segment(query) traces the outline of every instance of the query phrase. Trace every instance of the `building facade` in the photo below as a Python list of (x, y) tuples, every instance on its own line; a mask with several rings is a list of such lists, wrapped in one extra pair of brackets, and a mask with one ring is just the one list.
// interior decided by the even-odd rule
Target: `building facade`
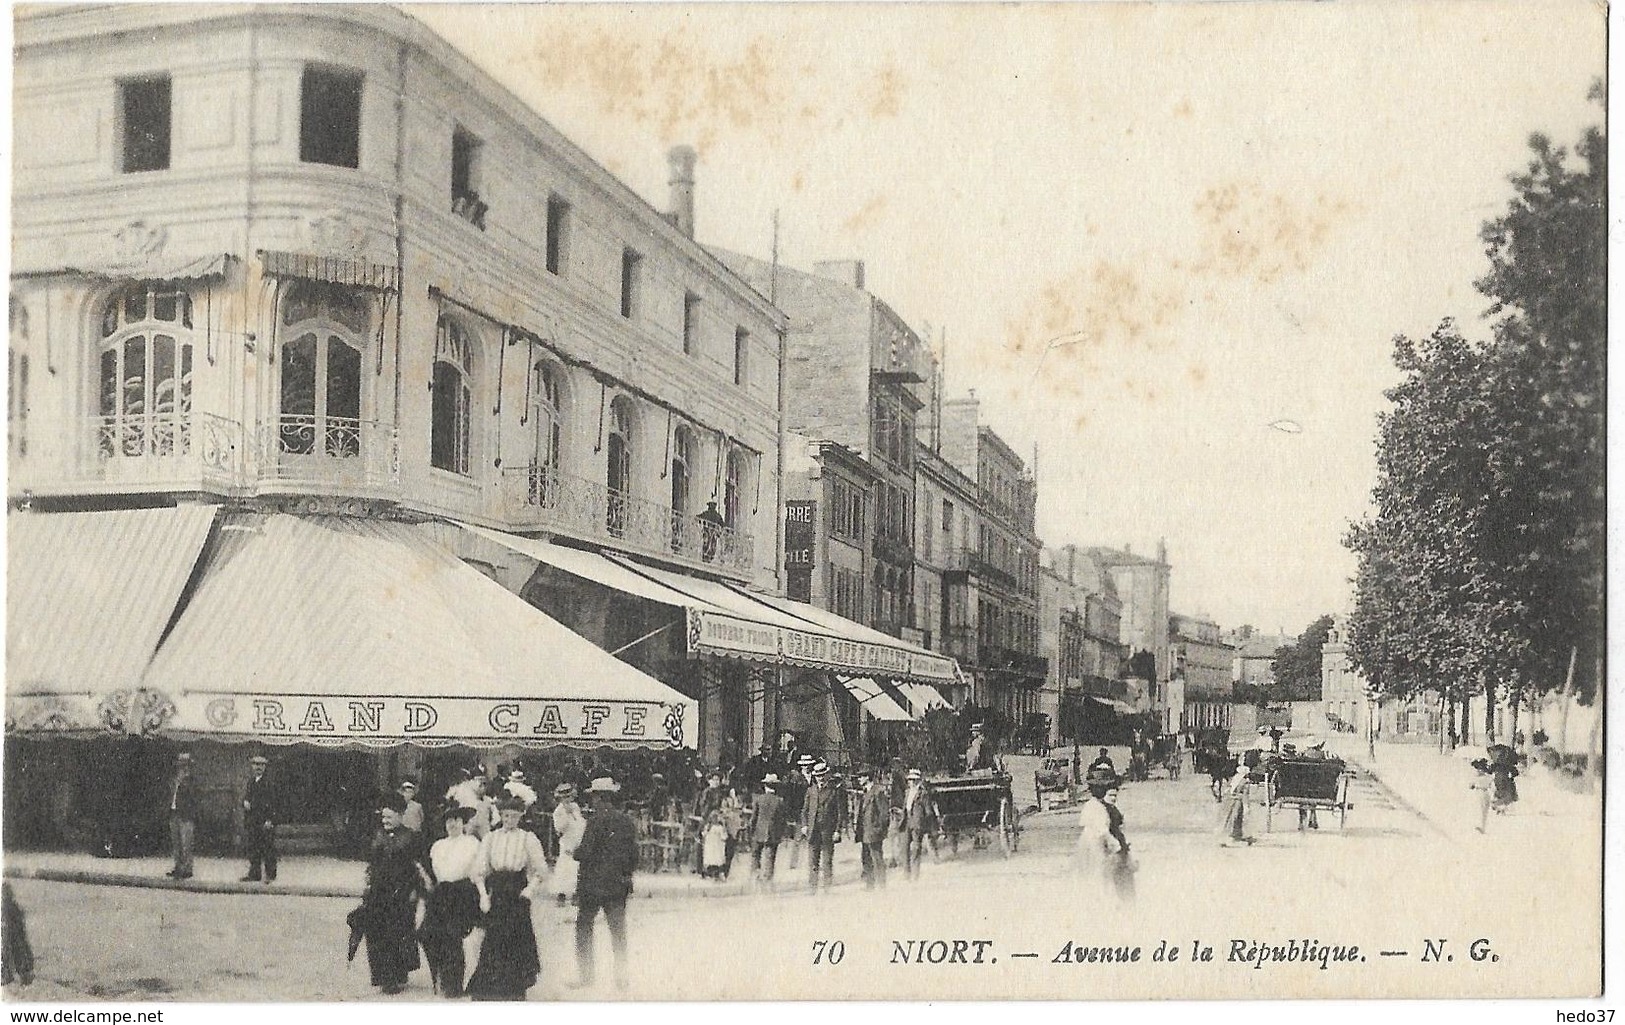
[(973, 699), (976, 705), (996, 710), (1013, 724), (1021, 724), (1028, 714), (1039, 712), (1039, 696), (1049, 671), (1040, 640), (1039, 554), (1042, 546), (1035, 532), (1036, 484), (1022, 459), (993, 430), (980, 422), (980, 403), (974, 395), (942, 402), (940, 452), (946, 461), (976, 481), (980, 512), (976, 546), (956, 553), (953, 566), (944, 573), (953, 584), (974, 577), (977, 582), (977, 653)]
[(1135, 554), (1130, 548), (1117, 549), (1098, 547), (1088, 548), (1088, 554), (1112, 579), (1121, 604), (1120, 639), (1129, 650), (1130, 678), (1141, 682), (1133, 689), (1144, 692), (1150, 699), (1150, 708), (1161, 718), (1178, 723), (1177, 710), (1171, 710), (1168, 682), (1173, 676), (1169, 628), (1169, 599), (1171, 567), (1167, 560), (1166, 546), (1159, 541), (1156, 557), (1152, 558)]
[(1181, 725), (1192, 728), (1228, 728), (1230, 724), (1230, 708), (1233, 691), (1233, 668), (1235, 649), (1223, 641), (1220, 625), (1206, 617), (1172, 613), (1169, 627), (1173, 672), (1184, 680), (1184, 712)]
[[(611, 714), (628, 747), (695, 746), (709, 763), (735, 761), (776, 730), (789, 676), (839, 671), (952, 679), (952, 663), (864, 634), (847, 619), (809, 620), (781, 608), (782, 313), (693, 239), (694, 152), (672, 151), (670, 210), (656, 210), (418, 21), (389, 6), (45, 7), (17, 19), (14, 171), (9, 519), (30, 584), (59, 589), (50, 549), (75, 546), (116, 515), (110, 558), (146, 551), (174, 585), (163, 616), (112, 608), (107, 631), (148, 644), (92, 716), (137, 740), (226, 739), (279, 744), (277, 773), (296, 784), (292, 802), (321, 818), (408, 773), (431, 783), (477, 753), (488, 765), (533, 750), (598, 744)], [(8, 672), (8, 726), (86, 730), (62, 660), (46, 656), (53, 624), (8, 618), (8, 666), (30, 665), (36, 679)], [(284, 698), (314, 665), (343, 665), (375, 643), (446, 709), (413, 692), (339, 695), (350, 716), (331, 719), (326, 705), (284, 717)], [(547, 712), (522, 736), (506, 705), (452, 728), (464, 696), (569, 691), (570, 728)], [(229, 819), (241, 751), (203, 742), (195, 756)], [(232, 684), (186, 729), (204, 656)], [(596, 690), (616, 681), (666, 703), (621, 712)], [(515, 655), (520, 638), (554, 637), (558, 659)], [(82, 751), (36, 749), (51, 779)], [(387, 745), (374, 727), (404, 700), (405, 723)], [(240, 571), (258, 558), (271, 570), (257, 588)], [(377, 566), (432, 565), (436, 573), (374, 572)], [(564, 673), (566, 648), (597, 669)], [(258, 637), (225, 630), (271, 618)]]
[[(962, 666), (974, 665), (978, 659), (979, 575), (977, 564), (966, 556), (979, 538), (980, 510), (977, 482), (946, 461), (937, 451), (921, 443), (917, 452), (918, 480), (915, 556), (916, 622), (920, 624), (923, 645), (955, 658)], [(962, 707), (971, 700), (970, 685), (965, 683), (946, 694), (955, 707)]]

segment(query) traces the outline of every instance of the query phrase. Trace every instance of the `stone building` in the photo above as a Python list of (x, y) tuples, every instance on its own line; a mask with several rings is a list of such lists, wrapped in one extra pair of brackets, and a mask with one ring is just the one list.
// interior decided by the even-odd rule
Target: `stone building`
[[(693, 240), (693, 152), (673, 151), (671, 210), (656, 210), (422, 24), (390, 6), (37, 7), (16, 19), (12, 275), (8, 671), (8, 796), (48, 780), (58, 823), (97, 792), (87, 775), (127, 779), (127, 803), (149, 800), (175, 743), (189, 742), (211, 795), (204, 837), (228, 836), (247, 751), (273, 744), (275, 770), (311, 828), (353, 820), (371, 793), (408, 773), (433, 786), (477, 755), (489, 765), (539, 750), (697, 749), (707, 761), (732, 761), (776, 729), (783, 688), (795, 673), (933, 674), (952, 679), (951, 665), (901, 642), (881, 642), (845, 619), (812, 620), (784, 610), (780, 565), (782, 313)], [(100, 738), (89, 745), (36, 744), (31, 738), (72, 734)], [(108, 769), (109, 732), (133, 753)], [(107, 651), (85, 675), (78, 649)]]
[[(917, 454), (918, 482), (915, 557), (916, 622), (921, 625), (923, 646), (950, 656), (963, 666), (976, 665), (980, 578), (975, 561), (968, 556), (979, 541), (980, 505), (976, 481), (949, 463), (933, 448), (921, 443)], [(955, 707), (963, 707), (971, 698), (969, 684), (943, 691)]]
[(1018, 726), (1027, 714), (1039, 711), (1039, 697), (1049, 666), (1041, 651), (1039, 628), (1039, 553), (1042, 545), (1035, 532), (1036, 484), (1021, 457), (989, 427), (980, 422), (980, 401), (972, 395), (943, 402), (940, 445), (943, 459), (977, 483), (979, 513), (976, 546), (956, 553), (954, 565), (944, 570), (945, 587), (966, 586), (974, 578), (976, 591), (976, 654), (973, 689), (973, 703), (996, 711)]
[(1169, 631), (1169, 596), (1171, 569), (1164, 544), (1159, 542), (1155, 558), (1137, 555), (1128, 547), (1121, 549), (1094, 547), (1087, 552), (1112, 579), (1122, 608), (1120, 639), (1129, 648), (1130, 677), (1140, 681), (1148, 701), (1145, 711), (1153, 711), (1161, 718), (1177, 724), (1181, 711), (1170, 704), (1168, 684), (1173, 675)]
[(1229, 727), (1233, 682), (1232, 678), (1235, 648), (1223, 642), (1219, 625), (1207, 617), (1172, 613), (1169, 627), (1173, 673), (1183, 678), (1185, 690), (1185, 704), (1182, 726), (1195, 728)]

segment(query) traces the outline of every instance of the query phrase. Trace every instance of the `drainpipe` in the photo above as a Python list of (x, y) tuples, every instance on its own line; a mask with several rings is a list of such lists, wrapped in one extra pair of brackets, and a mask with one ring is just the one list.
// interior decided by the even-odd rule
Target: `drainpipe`
[(401, 433), (402, 347), (403, 312), (408, 292), (405, 280), (404, 255), (404, 168), (405, 150), (404, 137), (406, 61), (409, 44), (403, 41), (398, 45), (397, 62), (397, 87), (395, 99), (396, 132), (395, 147), (395, 185), (392, 199), (395, 224), (395, 247), (397, 278), (397, 293), (395, 305), (395, 339), (393, 415), (395, 434), (395, 460), (398, 468), (400, 460)]

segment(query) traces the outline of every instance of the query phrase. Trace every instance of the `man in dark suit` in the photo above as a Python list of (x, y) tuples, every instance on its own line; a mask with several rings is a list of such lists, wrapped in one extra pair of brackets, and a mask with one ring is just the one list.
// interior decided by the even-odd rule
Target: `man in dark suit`
[(620, 808), (620, 785), (608, 777), (593, 780), (587, 792), (593, 810), (574, 856), (579, 866), (576, 896), (578, 909), (575, 932), (578, 978), (569, 984), (573, 989), (591, 985), (595, 976), (593, 933), (597, 912), (602, 908), (609, 928), (615, 963), (615, 985), (619, 990), (627, 987), (626, 901), (632, 890), (632, 876), (639, 860), (634, 823)]
[(262, 877), (266, 884), (274, 882), (277, 875), (277, 855), (275, 833), (275, 821), (278, 816), (272, 784), (266, 777), (268, 762), (265, 756), (255, 755), (250, 760), (250, 776), (242, 803), (244, 814), (244, 837), (249, 866), (243, 882), (260, 881)]
[(197, 787), (191, 771), (191, 753), (182, 752), (177, 755), (175, 773), (171, 783), (168, 805), (170, 831), (174, 855), (174, 868), (166, 874), (178, 880), (191, 878), (194, 870), (193, 845), (198, 798)]
[(862, 794), (857, 817), (857, 838), (861, 845), (862, 875), (866, 888), (884, 887), (886, 879), (886, 865), (884, 845), (890, 827), (891, 797), (884, 768), (873, 766), (869, 772), (868, 784)]
[(845, 792), (833, 780), (828, 763), (818, 762), (812, 772), (814, 785), (806, 791), (803, 803), (801, 824), (808, 845), (809, 885), (815, 893), (821, 886), (826, 890), (832, 885), (834, 848), (849, 817)]

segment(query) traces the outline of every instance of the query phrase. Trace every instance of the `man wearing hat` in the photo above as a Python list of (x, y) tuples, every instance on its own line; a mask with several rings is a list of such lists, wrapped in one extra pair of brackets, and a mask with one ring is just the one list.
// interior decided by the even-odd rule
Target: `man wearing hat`
[(876, 764), (868, 771), (868, 782), (861, 796), (856, 823), (857, 839), (861, 845), (862, 875), (866, 888), (884, 887), (886, 879), (886, 862), (883, 848), (891, 825), (891, 801), (889, 788), (885, 782), (885, 769)]
[(902, 828), (904, 832), (904, 865), (907, 878), (917, 879), (922, 861), (927, 838), (937, 830), (939, 819), (934, 801), (925, 786), (922, 772), (917, 768), (910, 768), (907, 773), (902, 808)]
[(840, 841), (842, 829), (847, 820), (848, 812), (845, 792), (833, 780), (831, 770), (826, 762), (817, 762), (812, 771), (814, 784), (805, 794), (801, 818), (802, 832), (808, 845), (809, 885), (815, 893), (821, 885), (826, 890), (832, 885), (834, 846)]
[(405, 803), (401, 814), (401, 826), (421, 837), (424, 835), (425, 817), (423, 806), (416, 800), (417, 788), (415, 781), (411, 779), (405, 779), (399, 784), (398, 793)]
[(995, 766), (991, 743), (986, 740), (982, 723), (973, 723), (970, 727), (971, 739), (965, 754), (965, 773), (970, 773), (982, 771), (991, 771)]
[(526, 783), (526, 776), (522, 769), (515, 767), (509, 775), (505, 788), (508, 794), (522, 801), (527, 812), (534, 806), (538, 798), (537, 792)]
[[(782, 788), (785, 804), (784, 813), (787, 821), (797, 823), (801, 821), (806, 794), (812, 787), (812, 770), (819, 760), (810, 754), (799, 754)], [(798, 828), (791, 838), (790, 869), (794, 871), (799, 865), (802, 851), (805, 841)]]
[(764, 741), (759, 747), (757, 753), (747, 760), (735, 775), (735, 782), (749, 793), (759, 792), (764, 778), (769, 772), (774, 770), (772, 745)]
[(571, 983), (572, 989), (591, 985), (596, 975), (593, 937), (596, 914), (602, 908), (608, 924), (615, 961), (615, 986), (624, 990), (627, 986), (626, 900), (632, 891), (632, 877), (639, 861), (635, 828), (630, 818), (620, 809), (620, 786), (610, 777), (595, 778), (587, 791), (594, 810), (575, 853), (579, 873), (576, 897), (578, 908), (575, 931), (578, 978)]
[(753, 876), (762, 884), (771, 890), (776, 864), (777, 848), (782, 837), (785, 824), (785, 800), (778, 792), (780, 781), (777, 773), (767, 772), (761, 783), (762, 792), (756, 797), (751, 828), (752, 862)]
[(191, 878), (194, 870), (193, 844), (198, 795), (191, 769), (192, 755), (186, 751), (176, 755), (175, 773), (171, 782), (168, 806), (170, 830), (174, 856), (174, 867), (166, 874), (178, 880)]
[(575, 783), (565, 781), (557, 785), (553, 792), (555, 804), (552, 814), (552, 826), (558, 838), (558, 853), (550, 884), (558, 904), (567, 905), (576, 893), (578, 881), (578, 864), (573, 856), (586, 829), (587, 821), (578, 803)]
[(250, 776), (242, 802), (244, 817), (244, 842), (249, 861), (247, 872), (242, 881), (259, 881), (263, 879), (268, 884), (274, 882), (277, 875), (278, 857), (275, 838), (275, 820), (279, 814), (272, 785), (266, 778), (268, 759), (262, 755), (255, 755), (250, 760)]

